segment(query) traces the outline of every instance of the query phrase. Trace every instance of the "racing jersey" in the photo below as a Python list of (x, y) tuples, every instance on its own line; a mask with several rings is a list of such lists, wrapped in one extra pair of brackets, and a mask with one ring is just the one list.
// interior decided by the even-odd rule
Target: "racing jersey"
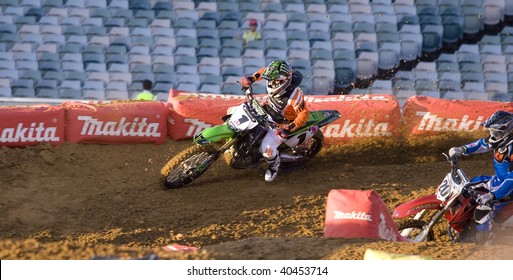
[[(288, 124), (293, 122), (297, 128), (301, 127), (306, 124), (309, 117), (309, 112), (304, 101), (304, 96), (302, 91), (299, 86), (302, 80), (301, 72), (295, 71), (292, 76), (292, 80), (289, 86), (285, 89), (285, 93), (277, 98), (274, 98), (268, 95), (268, 101), (264, 103), (264, 108), (276, 123), (281, 124)], [(266, 68), (264, 67), (259, 70), (252, 75), (255, 81), (262, 80), (261, 76)]]
[(504, 147), (494, 150), (489, 145), (485, 137), (474, 142), (464, 145), (464, 154), (466, 155), (489, 152), (493, 150), (494, 153), (494, 163), (495, 175), (490, 180), (490, 191), (495, 195), (495, 199), (499, 200), (513, 194), (513, 164), (511, 160), (511, 156), (513, 151), (513, 144), (510, 143)]

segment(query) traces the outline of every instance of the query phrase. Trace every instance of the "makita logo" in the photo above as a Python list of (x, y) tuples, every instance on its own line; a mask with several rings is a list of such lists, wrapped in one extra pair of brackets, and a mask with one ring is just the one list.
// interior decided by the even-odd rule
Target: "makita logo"
[(358, 212), (354, 211), (350, 212), (343, 212), (335, 210), (333, 211), (334, 215), (334, 219), (344, 219), (361, 220), (372, 221), (371, 215), (368, 214), (364, 212)]
[(384, 214), (382, 213), (380, 213), (380, 222), (378, 230), (378, 235), (383, 239), (390, 241), (397, 241), (397, 237), (395, 233), (392, 229), (386, 227), (386, 223)]
[(0, 142), (4, 143), (15, 142), (53, 142), (60, 141), (60, 137), (57, 136), (57, 127), (45, 127), (44, 123), (31, 123), (29, 127), (25, 127), (23, 123), (19, 123), (16, 128), (5, 128), (1, 131), (0, 138)]
[[(365, 101), (373, 100), (371, 101), (390, 101), (391, 99), (384, 95), (374, 95), (365, 94), (361, 95), (335, 95), (327, 97), (322, 98), (309, 95), (304, 96), (304, 100), (308, 103), (342, 102)], [(180, 99), (194, 97), (206, 100), (244, 100), (246, 99), (245, 95), (214, 94), (196, 93), (181, 93), (174, 99)], [(254, 98), (258, 101), (263, 101), (267, 100), (266, 95), (254, 95)]]
[(385, 136), (389, 136), (392, 134), (388, 130), (388, 123), (377, 123), (372, 119), (367, 120), (365, 119), (360, 119), (359, 123), (351, 123), (351, 120), (345, 120), (344, 125), (338, 124), (330, 124), (322, 128), (323, 134), (327, 137), (334, 137), (338, 138), (351, 137), (362, 137)]
[(184, 121), (187, 123), (192, 123), (187, 131), (186, 136), (190, 137), (193, 136), (207, 128), (211, 127), (211, 125), (201, 121), (197, 119), (187, 119), (187, 117)]
[(304, 96), (304, 100), (308, 103), (313, 103), (334, 102), (341, 102), (362, 101), (370, 101), (368, 100), (376, 101), (388, 101), (392, 100), (388, 97), (383, 95), (371, 95), (366, 94), (362, 95), (334, 95), (329, 97), (321, 98), (313, 96)]
[(423, 117), (417, 130), (424, 131), (475, 131), (479, 129), (482, 129), (481, 124), (484, 118), (483, 116), (479, 116), (474, 120), (469, 120), (469, 116), (465, 115), (460, 119), (452, 118), (454, 119), (448, 118), (438, 117), (438, 116), (429, 112), (417, 111), (415, 115)]
[(133, 121), (128, 121), (125, 117), (121, 118), (119, 122), (113, 121), (101, 121), (90, 116), (78, 116), (77, 119), (85, 122), (80, 133), (82, 135), (109, 136), (120, 136), (143, 137), (160, 137), (161, 133), (158, 131), (159, 127), (159, 123), (148, 123), (146, 118), (140, 119), (136, 117)]

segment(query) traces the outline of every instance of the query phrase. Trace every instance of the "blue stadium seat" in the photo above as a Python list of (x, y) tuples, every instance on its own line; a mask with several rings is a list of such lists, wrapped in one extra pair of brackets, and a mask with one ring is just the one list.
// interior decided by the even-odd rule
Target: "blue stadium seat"
[(463, 25), (463, 29), (464, 33), (469, 34), (475, 34), (482, 30), (484, 26), (484, 23), (482, 15), (484, 11), (482, 7), (480, 6), (464, 6), (462, 9)]
[(425, 52), (432, 52), (436, 51), (441, 48), (442, 44), (442, 37), (443, 29), (441, 25), (427, 25), (423, 27), (422, 32), (423, 39), (422, 44), (422, 50)]
[(251, 3), (241, 2), (239, 4), (239, 11), (242, 13), (252, 13), (250, 12), (256, 13), (261, 11), (259, 5), (255, 3)]
[(12, 89), (9, 87), (0, 87), (0, 97), (11, 97), (12, 95)]
[(172, 11), (172, 9), (173, 7), (171, 2), (165, 1), (156, 1), (152, 7), (152, 10), (157, 11)]
[(272, 3), (262, 2), (261, 5), (261, 11), (265, 13), (272, 13), (270, 12), (282, 13), (283, 11), (283, 7), (281, 3)]
[(11, 34), (15, 34), (17, 33), (17, 29), (16, 25), (12, 24), (0, 24), (0, 35), (7, 34), (5, 33)]
[(57, 7), (62, 7), (63, 5), (63, 0), (42, 0), (42, 4), (41, 6), (47, 11), (48, 11), (52, 8)]
[(398, 43), (384, 43), (380, 48), (378, 51), (378, 69), (384, 70), (386, 71), (394, 69), (399, 63), (400, 56), (400, 44)]
[(134, 10), (150, 10), (151, 8), (150, 3), (146, 0), (133, 0), (129, 1), (129, 9)]
[(200, 87), (199, 92), (205, 93), (209, 93), (218, 94), (221, 92), (221, 86), (217, 84), (201, 84)]
[(483, 2), (482, 6), (484, 11), (483, 12), (483, 20), (484, 24), (491, 25), (496, 25), (500, 23), (500, 22), (504, 20), (504, 15), (505, 1), (503, 0), (483, 0)]
[(443, 26), (443, 30), (442, 41), (445, 44), (458, 42), (462, 37), (464, 29), (463, 24), (461, 17), (457, 16), (451, 16), (449, 17), (444, 17), (442, 22)]
[(106, 93), (106, 99), (109, 100), (125, 100), (129, 98), (129, 96), (128, 91), (109, 90), (107, 90)]
[(285, 5), (284, 12), (288, 13), (286, 14), (295, 13), (305, 13), (305, 8), (303, 3), (289, 3)]
[(361, 54), (356, 58), (356, 75), (358, 79), (370, 79), (377, 75), (378, 67), (377, 69), (378, 58), (379, 56), (377, 52), (365, 52), (367, 51), (359, 53)]
[(353, 68), (336, 68), (335, 71), (335, 75), (334, 84), (335, 88), (346, 88), (350, 87), (355, 83), (356, 79), (356, 74)]
[(239, 84), (228, 84), (226, 83), (222, 85), (221, 92), (222, 94), (241, 95), (242, 95), (242, 93), (241, 88)]
[(41, 72), (37, 70), (22, 70), (18, 69), (20, 79), (31, 80), (32, 80), (33, 84), (36, 85), (41, 81), (42, 77)]

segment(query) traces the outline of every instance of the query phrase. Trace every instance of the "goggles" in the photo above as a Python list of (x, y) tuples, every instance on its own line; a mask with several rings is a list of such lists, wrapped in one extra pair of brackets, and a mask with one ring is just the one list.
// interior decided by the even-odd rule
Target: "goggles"
[(268, 87), (274, 89), (278, 88), (284, 84), (287, 80), (282, 76), (277, 79), (271, 80), (268, 81)]
[(497, 139), (501, 139), (505, 134), (505, 131), (503, 129), (493, 128), (489, 128), (490, 134), (493, 138)]

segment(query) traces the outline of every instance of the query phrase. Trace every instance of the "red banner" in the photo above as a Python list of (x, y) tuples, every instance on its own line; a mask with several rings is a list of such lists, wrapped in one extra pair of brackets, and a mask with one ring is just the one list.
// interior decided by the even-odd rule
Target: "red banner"
[(161, 102), (140, 102), (120, 103), (100, 105), (94, 105), (75, 102), (63, 103), (63, 105), (66, 109), (66, 120), (67, 124), (66, 133), (66, 141), (77, 143), (120, 144), (153, 143), (160, 144), (165, 143), (167, 138), (166, 127), (166, 122), (168, 114), (168, 108)]
[(309, 110), (338, 110), (342, 116), (340, 119), (321, 128), (325, 137), (329, 141), (347, 141), (356, 138), (397, 136), (400, 132), (400, 123), (401, 113), (399, 104), (393, 95), (374, 94), (372, 95), (339, 95), (317, 96), (305, 96), (305, 100), (308, 106)]
[(232, 106), (236, 106), (244, 102), (246, 96), (241, 96), (213, 94), (178, 93), (174, 97), (167, 99), (172, 108), (169, 118), (169, 134), (173, 140), (188, 139), (192, 137), (206, 128), (217, 125), (222, 124), (221, 116), (226, 115), (227, 109)]
[(58, 145), (64, 141), (64, 133), (65, 111), (63, 108), (46, 105), (33, 105), (35, 106), (4, 107), (0, 107), (0, 146), (19, 147), (34, 145), (41, 143), (49, 143), (53, 145)]
[(382, 239), (390, 241), (407, 241), (398, 232), (397, 226), (389, 212), (386, 205), (378, 194), (374, 190), (364, 191), (356, 190), (336, 189), (329, 192), (327, 200), (325, 220), (324, 237), (351, 238), (373, 238)]
[[(336, 96), (305, 96), (305, 100), (310, 111), (317, 110), (337, 110), (341, 113), (342, 118), (322, 128), (325, 138), (336, 141), (346, 141), (358, 137), (371, 137), (392, 136), (400, 133), (400, 120), (401, 116), (399, 104), (392, 95), (340, 95)], [(225, 115), (228, 108), (232, 106), (236, 106), (244, 102), (245, 96), (224, 95), (210, 94), (178, 93), (170, 96), (168, 100), (172, 107), (169, 129), (170, 136), (175, 140), (191, 138), (197, 133), (208, 127), (222, 123), (221, 117)], [(257, 95), (256, 99), (262, 102), (266, 100), (266, 95)]]
[(423, 96), (413, 96), (407, 100), (404, 106), (403, 120), (404, 132), (407, 134), (417, 135), (422, 134), (434, 134), (451, 131), (474, 131), (482, 129), (481, 123), (485, 120), (497, 110), (503, 110), (513, 112), (512, 103), (486, 101), (466, 100), (452, 100), (440, 99)]

